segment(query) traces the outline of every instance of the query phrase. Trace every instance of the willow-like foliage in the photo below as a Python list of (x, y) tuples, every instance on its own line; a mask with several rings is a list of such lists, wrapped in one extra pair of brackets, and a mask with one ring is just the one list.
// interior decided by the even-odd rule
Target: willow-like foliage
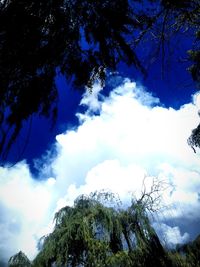
[[(54, 231), (43, 239), (43, 244), (42, 249), (32, 264), (37, 267), (54, 266), (51, 264), (56, 264), (56, 266), (70, 266), (75, 267), (82, 266), (86, 267), (127, 266), (141, 266), (138, 264), (147, 264), (142, 266), (149, 266), (148, 261), (153, 264), (165, 262), (165, 252), (155, 232), (151, 226), (147, 216), (145, 212), (138, 203), (133, 204), (127, 209), (113, 207), (111, 202), (104, 205), (105, 196), (108, 197), (109, 193), (101, 194), (101, 200), (95, 196), (81, 196), (75, 200), (73, 207), (65, 207), (55, 214), (55, 226)], [(112, 195), (110, 200), (114, 200)]]
[(24, 253), (20, 252), (10, 258), (8, 266), (23, 267), (27, 266), (38, 267), (134, 267), (150, 267), (154, 266), (163, 267), (200, 267), (200, 235), (194, 241), (187, 244), (178, 246), (176, 250), (168, 250), (162, 246), (155, 231), (150, 224), (147, 212), (148, 203), (144, 199), (145, 192), (139, 200), (133, 200), (130, 206), (126, 208), (122, 206), (118, 198), (110, 192), (101, 191), (88, 195), (82, 195), (77, 198), (72, 207), (67, 206), (58, 211), (55, 215), (55, 226), (52, 233), (42, 238), (40, 242), (40, 251), (32, 263), (30, 262)]
[(9, 259), (8, 266), (11, 267), (31, 267), (31, 263), (30, 261), (25, 254), (21, 251), (20, 252), (16, 254)]

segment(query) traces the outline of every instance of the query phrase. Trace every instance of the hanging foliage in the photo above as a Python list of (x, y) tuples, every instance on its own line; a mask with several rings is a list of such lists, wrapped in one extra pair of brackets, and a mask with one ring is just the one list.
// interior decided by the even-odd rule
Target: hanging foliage
[(93, 193), (89, 195), (80, 195), (74, 202), (72, 207), (67, 206), (59, 210), (55, 215), (55, 224), (53, 232), (48, 235), (41, 238), (39, 246), (40, 251), (32, 263), (28, 260), (24, 253), (20, 252), (9, 259), (9, 266), (22, 267), (28, 266), (37, 267), (134, 267), (150, 267), (154, 266), (163, 267), (181, 267), (200, 266), (199, 243), (199, 237), (193, 242), (181, 246), (177, 246), (176, 250), (168, 250), (163, 247), (155, 231), (151, 225), (148, 215), (150, 210), (156, 210), (149, 207), (152, 205), (152, 197), (159, 185), (154, 184), (149, 193), (144, 190), (141, 197), (138, 201), (133, 199), (129, 207), (123, 207), (118, 197), (111, 193), (103, 191)]
[[(118, 205), (114, 208), (112, 203), (115, 199), (113, 195), (108, 193), (101, 193), (88, 196), (82, 195), (75, 200), (73, 207), (65, 207), (55, 214), (55, 227), (53, 232), (49, 235), (43, 238), (42, 242), (43, 244), (42, 249), (34, 261), (33, 265), (38, 267), (41, 266), (50, 266), (54, 263), (58, 266), (86, 266), (90, 267), (117, 266), (143, 266), (148, 266), (148, 262), (155, 263), (165, 263), (165, 252), (155, 232), (151, 226), (146, 212), (142, 207), (139, 202), (134, 203), (127, 209), (123, 209)], [(105, 199), (107, 202), (105, 206)]]

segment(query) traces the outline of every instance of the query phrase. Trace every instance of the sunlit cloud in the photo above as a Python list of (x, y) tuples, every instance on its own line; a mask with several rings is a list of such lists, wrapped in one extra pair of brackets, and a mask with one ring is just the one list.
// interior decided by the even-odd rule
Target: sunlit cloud
[[(52, 219), (55, 211), (66, 205), (72, 205), (75, 198), (79, 195), (102, 189), (110, 190), (119, 195), (122, 201), (128, 203), (132, 195), (140, 197), (143, 181), (146, 176), (147, 188), (151, 188), (147, 181), (152, 181), (152, 177), (156, 177), (170, 185), (168, 189), (162, 194), (163, 204), (166, 208), (162, 213), (156, 215), (159, 221), (155, 226), (161, 237), (165, 231), (168, 244), (185, 243), (192, 235), (192, 220), (199, 220), (200, 209), (199, 194), (200, 190), (199, 151), (195, 154), (186, 142), (192, 131), (199, 123), (198, 108), (194, 103), (187, 103), (178, 110), (171, 108), (165, 108), (159, 100), (144, 89), (126, 78), (118, 87), (113, 89), (109, 96), (101, 96), (101, 89), (100, 85), (95, 85), (93, 93), (85, 92), (80, 104), (85, 106), (86, 112), (77, 114), (80, 121), (79, 126), (75, 129), (69, 129), (65, 132), (57, 136), (55, 144), (57, 153), (53, 158), (48, 156), (41, 159), (39, 180), (34, 179), (25, 162), (18, 163), (14, 168), (0, 168), (0, 196), (1, 200), (0, 209), (1, 214), (0, 225), (3, 236), (0, 242), (0, 256), (7, 258), (21, 249), (31, 258), (37, 252), (36, 245), (38, 238), (52, 229)], [(167, 222), (184, 217), (186, 224), (190, 222), (191, 233), (187, 232), (178, 225), (171, 225)], [(50, 174), (48, 179), (46, 179), (48, 171)]]
[(154, 223), (153, 225), (156, 230), (157, 228), (157, 233), (161, 240), (163, 244), (163, 245), (167, 245), (169, 248), (173, 248), (173, 250), (176, 246), (178, 242), (178, 244), (183, 244), (189, 241), (189, 234), (187, 233), (181, 234), (179, 227), (176, 226), (172, 227), (164, 223)]
[(3, 258), (10, 254), (16, 253), (20, 248), (33, 257), (35, 254), (38, 238), (37, 233), (41, 231), (41, 227), (45, 227), (47, 223), (46, 218), (52, 197), (52, 180), (51, 178), (43, 182), (39, 182), (33, 179), (25, 162), (22, 162), (11, 168), (0, 168), (0, 202), (1, 200), (0, 209), (1, 214), (0, 225), (1, 232), (0, 255)]

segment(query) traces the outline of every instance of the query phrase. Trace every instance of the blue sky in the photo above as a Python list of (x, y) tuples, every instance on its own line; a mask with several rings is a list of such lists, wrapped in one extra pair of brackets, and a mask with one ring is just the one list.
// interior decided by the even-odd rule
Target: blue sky
[(0, 189), (1, 201), (0, 210), (2, 215), (0, 221), (1, 236), (0, 256), (6, 260), (10, 256), (21, 249), (32, 259), (37, 252), (37, 242), (40, 237), (52, 230), (52, 223), (53, 215), (57, 210), (66, 205), (72, 205), (75, 198), (82, 193), (87, 194), (93, 191), (104, 189), (118, 193), (123, 203), (129, 203), (132, 196), (139, 198), (141, 194), (143, 180), (145, 179), (146, 191), (150, 190), (153, 180), (162, 181), (160, 210), (154, 215), (153, 224), (165, 244), (174, 246), (178, 243), (183, 243), (195, 237), (199, 232), (199, 211), (200, 207), (199, 196), (200, 184), (199, 161), (199, 151), (195, 154), (187, 144), (187, 138), (192, 130), (199, 123), (198, 109), (200, 105), (199, 97), (194, 97), (194, 101), (184, 105), (177, 109), (164, 107), (159, 99), (129, 79), (118, 76), (116, 80), (120, 81), (106, 97), (102, 95), (103, 89), (98, 85), (93, 86), (93, 93), (86, 92), (83, 96), (80, 103), (84, 111), (77, 113), (78, 127), (69, 127), (55, 138), (52, 149), (57, 153), (52, 153), (51, 149), (35, 161), (38, 171), (38, 175), (36, 179), (25, 159), (12, 167), (0, 167), (1, 185)]
[[(55, 127), (51, 131), (49, 122), (43, 118), (34, 117), (28, 145), (20, 160), (16, 162), (19, 153), (22, 149), (27, 130), (28, 124), (24, 125), (21, 136), (12, 149), (6, 166), (0, 168), (0, 214), (0, 228), (2, 235), (0, 242), (0, 258), (6, 260), (21, 249), (32, 259), (37, 251), (37, 240), (44, 234), (48, 233), (52, 228), (52, 219), (55, 212), (65, 205), (72, 205), (75, 198), (80, 194), (103, 189), (108, 189), (119, 195), (124, 203), (128, 203), (133, 195), (138, 198), (141, 194), (144, 177), (146, 181), (146, 190), (150, 189), (153, 179), (164, 182), (168, 187), (161, 188), (162, 198), (160, 205), (160, 211), (153, 217), (153, 223), (164, 243), (173, 247), (178, 243), (183, 243), (193, 238), (199, 233), (200, 211), (199, 191), (200, 193), (199, 151), (195, 154), (187, 144), (187, 140), (193, 128), (197, 126), (199, 122), (198, 110), (200, 106), (200, 102), (198, 96), (193, 96), (196, 91), (195, 86), (186, 70), (186, 63), (181, 63), (176, 58), (183, 59), (190, 44), (188, 40), (183, 41), (184, 35), (177, 49), (169, 58), (165, 58), (166, 71), (161, 76), (161, 60), (159, 56), (148, 68), (148, 77), (145, 79), (133, 68), (120, 64), (118, 72), (114, 74), (109, 73), (105, 88), (101, 88), (99, 84), (95, 84), (91, 95), (86, 89), (84, 95), (76, 91), (61, 77), (56, 78), (59, 91), (59, 114)], [(151, 48), (147, 46), (141, 47), (140, 56)], [(9, 162), (15, 162), (15, 166), (9, 167)]]

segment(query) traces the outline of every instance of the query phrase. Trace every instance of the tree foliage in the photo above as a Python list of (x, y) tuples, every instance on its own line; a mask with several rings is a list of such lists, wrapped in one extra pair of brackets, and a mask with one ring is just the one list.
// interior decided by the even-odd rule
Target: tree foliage
[[(58, 93), (55, 83), (55, 76), (61, 73), (68, 79), (72, 79), (75, 87), (82, 88), (87, 85), (89, 89), (97, 78), (103, 83), (105, 79), (106, 69), (115, 70), (119, 62), (123, 61), (129, 65), (133, 65), (144, 73), (144, 69), (135, 51), (136, 45), (147, 35), (157, 28), (157, 23), (161, 23), (159, 37), (162, 43), (166, 38), (166, 28), (177, 31), (190, 27), (195, 31), (199, 24), (199, 0), (151, 0), (147, 1), (139, 0), (130, 1), (126, 0), (96, 1), (86, 0), (82, 1), (72, 0), (33, 1), (13, 0), (5, 0), (0, 2), (0, 152), (4, 158), (17, 137), (24, 121), (30, 119), (33, 114), (37, 113), (44, 116), (52, 116), (56, 118)], [(191, 72), (194, 79), (199, 81), (199, 56), (191, 55), (194, 62)], [(170, 24), (172, 21), (174, 27)]]
[(188, 143), (193, 149), (196, 154), (196, 148), (199, 147), (200, 147), (200, 124), (196, 127), (198, 128), (193, 129), (192, 132), (191, 136), (188, 139)]
[(31, 263), (25, 254), (21, 251), (20, 252), (16, 254), (9, 259), (8, 266), (11, 267), (31, 267)]
[[(199, 29), (196, 33), (196, 41), (198, 45), (199, 46), (196, 46), (194, 50), (192, 50), (188, 51), (189, 54), (194, 63), (189, 69), (190, 73), (191, 72), (193, 79), (197, 81), (198, 85), (198, 89), (200, 89), (200, 33)], [(191, 135), (188, 139), (188, 143), (193, 149), (195, 153), (196, 151), (195, 147), (196, 148), (200, 148), (200, 123), (194, 130), (193, 128)], [(200, 116), (200, 113), (199, 114)]]
[(192, 242), (190, 242), (179, 247), (178, 250), (180, 252), (185, 254), (188, 260), (188, 263), (192, 266), (193, 266), (195, 261), (196, 266), (200, 266), (200, 235), (196, 237), (196, 239)]
[[(155, 231), (151, 225), (148, 215), (148, 211), (154, 211), (152, 204), (152, 199), (158, 186), (154, 182), (150, 192), (143, 191), (141, 198), (138, 200), (133, 199), (130, 207), (123, 207), (119, 199), (111, 193), (102, 191), (86, 195), (79, 196), (74, 202), (74, 206), (67, 206), (59, 210), (55, 215), (55, 224), (53, 232), (48, 235), (41, 238), (39, 246), (41, 250), (31, 264), (27, 258), (21, 251), (9, 260), (9, 266), (17, 266), (48, 267), (53, 266), (59, 267), (63, 266), (74, 267), (133, 267), (150, 267), (154, 266), (163, 267), (181, 267), (200, 266), (199, 243), (199, 237), (193, 242), (180, 246), (178, 246), (176, 250), (170, 251), (163, 247)], [(157, 205), (157, 201), (153, 204)]]
[[(97, 267), (110, 266), (151, 266), (149, 262), (155, 266), (164, 266), (165, 260), (165, 252), (155, 232), (151, 226), (146, 212), (139, 202), (132, 202), (132, 204), (128, 209), (117, 208), (117, 204), (114, 208), (112, 204), (114, 199), (112, 194), (108, 193), (99, 193), (88, 196), (84, 195), (78, 197), (75, 201), (73, 207), (68, 206), (61, 209), (55, 216), (55, 227), (53, 232), (42, 240), (43, 244), (42, 249), (32, 264), (35, 266), (50, 266), (54, 263), (58, 266), (70, 266), (74, 267), (79, 266)], [(104, 204), (106, 199), (107, 205)]]

